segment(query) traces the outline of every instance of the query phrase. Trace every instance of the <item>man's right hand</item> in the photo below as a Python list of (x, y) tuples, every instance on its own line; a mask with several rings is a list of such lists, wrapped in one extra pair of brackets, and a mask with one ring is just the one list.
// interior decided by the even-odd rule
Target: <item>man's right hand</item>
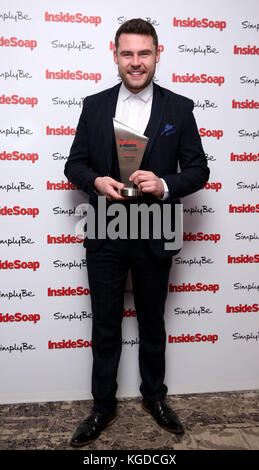
[(119, 182), (112, 178), (108, 176), (103, 176), (105, 177), (97, 177), (94, 182), (94, 185), (97, 191), (99, 191), (101, 194), (106, 196), (108, 200), (124, 200), (128, 198), (121, 196), (115, 188), (120, 189), (122, 188), (126, 185), (120, 182)]

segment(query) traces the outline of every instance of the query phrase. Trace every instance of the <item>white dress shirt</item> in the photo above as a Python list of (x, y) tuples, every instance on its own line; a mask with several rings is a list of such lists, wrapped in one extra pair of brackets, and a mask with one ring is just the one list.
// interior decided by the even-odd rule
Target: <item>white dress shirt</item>
[[(153, 98), (153, 81), (144, 89), (136, 94), (129, 91), (123, 83), (121, 85), (118, 96), (115, 118), (119, 121), (135, 130), (140, 133), (144, 134), (146, 128), (150, 117)], [(163, 200), (168, 198), (169, 194), (168, 188), (164, 180), (161, 177), (164, 187), (164, 195), (159, 198)]]

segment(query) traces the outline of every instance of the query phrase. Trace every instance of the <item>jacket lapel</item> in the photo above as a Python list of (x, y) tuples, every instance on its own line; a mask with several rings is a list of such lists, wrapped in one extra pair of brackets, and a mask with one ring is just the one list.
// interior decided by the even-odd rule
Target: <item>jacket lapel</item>
[(108, 175), (110, 175), (112, 164), (112, 148), (114, 135), (113, 120), (112, 118), (115, 117), (116, 107), (118, 96), (119, 90), (121, 83), (120, 83), (109, 90), (107, 101), (106, 99), (104, 105), (102, 112), (102, 122), (103, 132), (104, 146), (106, 158)]
[(149, 139), (143, 158), (141, 167), (146, 163), (149, 156), (158, 131), (162, 121), (167, 100), (164, 94), (162, 89), (157, 85), (153, 82), (153, 98), (151, 111), (150, 118), (147, 125), (146, 129), (144, 133)]

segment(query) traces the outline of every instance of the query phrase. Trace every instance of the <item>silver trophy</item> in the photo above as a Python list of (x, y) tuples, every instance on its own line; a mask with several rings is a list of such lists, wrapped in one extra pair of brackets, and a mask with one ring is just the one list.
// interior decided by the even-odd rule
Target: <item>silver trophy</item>
[(141, 190), (137, 188), (134, 188), (134, 182), (129, 180), (130, 175), (139, 169), (149, 139), (128, 126), (120, 122), (113, 118), (113, 121), (115, 136), (118, 158), (120, 172), (121, 182), (125, 184), (126, 186), (118, 191), (122, 196), (135, 197), (141, 195)]

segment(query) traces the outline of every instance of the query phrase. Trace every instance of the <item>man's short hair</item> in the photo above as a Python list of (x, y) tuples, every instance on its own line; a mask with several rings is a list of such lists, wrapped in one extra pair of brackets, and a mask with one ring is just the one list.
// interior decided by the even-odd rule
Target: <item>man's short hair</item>
[(122, 33), (129, 34), (137, 34), (148, 35), (152, 36), (156, 51), (158, 47), (158, 37), (155, 29), (150, 22), (144, 20), (140, 18), (136, 18), (138, 19), (131, 19), (123, 23), (119, 28), (116, 33), (115, 38), (115, 47), (117, 51), (119, 44), (119, 38)]

